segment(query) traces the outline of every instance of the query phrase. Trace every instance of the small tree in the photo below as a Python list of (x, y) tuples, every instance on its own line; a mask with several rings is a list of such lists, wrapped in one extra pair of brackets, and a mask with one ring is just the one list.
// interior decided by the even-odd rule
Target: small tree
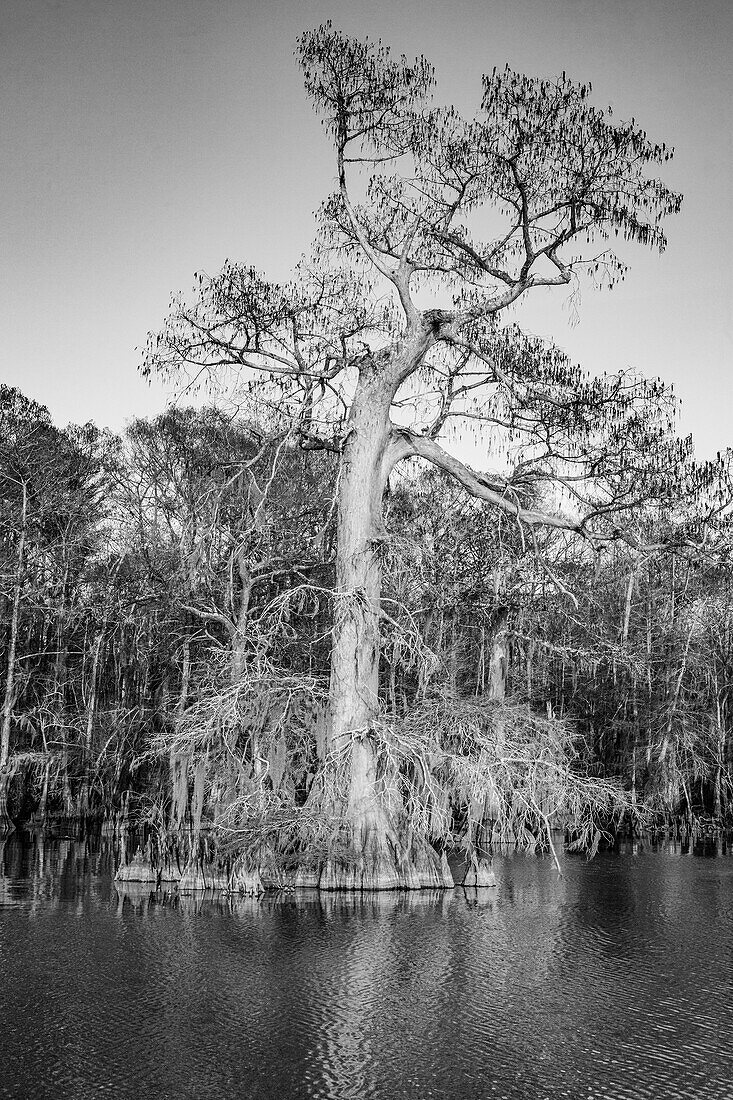
[[(660, 390), (656, 385), (586, 379), (559, 354), (498, 323), (508, 308), (531, 290), (568, 285), (580, 274), (600, 275), (610, 286), (624, 274), (624, 263), (606, 246), (614, 235), (663, 250), (662, 218), (679, 210), (681, 198), (645, 172), (670, 158), (669, 149), (652, 143), (633, 121), (619, 124), (589, 103), (589, 86), (530, 78), (505, 70), (484, 78), (480, 113), (464, 120), (455, 109), (430, 106), (434, 74), (426, 59), (394, 59), (382, 44), (348, 39), (327, 24), (300, 37), (297, 52), (308, 94), (333, 144), (338, 190), (323, 204), (315, 252), (286, 287), (269, 283), (251, 269), (230, 263), (216, 278), (199, 278), (199, 295), (192, 307), (177, 301), (162, 333), (150, 339), (143, 370), (173, 372), (185, 367), (197, 375), (233, 371), (252, 399), (293, 423), (304, 446), (333, 448), (340, 454), (335, 612), (330, 685), (330, 748), (333, 758), (350, 761), (340, 814), (358, 874), (342, 878), (332, 864), (321, 877), (322, 885), (390, 886), (405, 882), (404, 866), (414, 859), (380, 793), (371, 731), (378, 711), (382, 520), (382, 498), (394, 465), (413, 456), (443, 469), (470, 493), (512, 516), (525, 530), (547, 525), (594, 538), (614, 536), (609, 517), (635, 499), (625, 462), (632, 447), (651, 446), (668, 428), (653, 411)], [(478, 474), (438, 442), (454, 421), (489, 427), (511, 461), (509, 472)], [(567, 510), (539, 509), (530, 501), (552, 481), (564, 487)]]

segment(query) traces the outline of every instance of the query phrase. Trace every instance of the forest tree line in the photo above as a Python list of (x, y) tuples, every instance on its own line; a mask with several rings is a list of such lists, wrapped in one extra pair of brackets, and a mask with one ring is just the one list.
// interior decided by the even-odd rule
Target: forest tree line
[[(61, 817), (146, 822), (160, 830), (216, 826), (224, 850), (237, 853), (306, 830), (311, 844), (326, 843), (326, 820), (308, 819), (309, 798), (323, 758), (335, 593), (335, 504), (338, 461), (332, 454), (300, 448), (292, 437), (210, 407), (173, 409), (154, 419), (133, 421), (121, 437), (93, 426), (57, 428), (44, 408), (7, 386), (0, 389), (0, 561), (3, 793), (11, 817), (42, 822)], [(398, 774), (442, 840), (466, 841), (472, 824), (489, 820), (496, 835), (523, 843), (542, 841), (540, 809), (554, 797), (543, 762), (590, 778), (609, 779), (659, 821), (707, 816), (730, 822), (733, 786), (731, 687), (733, 683), (733, 595), (730, 529), (718, 511), (728, 492), (726, 462), (695, 467), (687, 447), (677, 446), (680, 467), (672, 481), (688, 490), (675, 502), (650, 495), (633, 516), (643, 547), (616, 539), (597, 551), (565, 531), (548, 530), (532, 543), (514, 520), (466, 494), (442, 471), (406, 467), (390, 482), (385, 508), (380, 720), (391, 732)], [(476, 732), (487, 715), (513, 762), (481, 770)], [(427, 793), (413, 772), (445, 751), (465, 763)]]

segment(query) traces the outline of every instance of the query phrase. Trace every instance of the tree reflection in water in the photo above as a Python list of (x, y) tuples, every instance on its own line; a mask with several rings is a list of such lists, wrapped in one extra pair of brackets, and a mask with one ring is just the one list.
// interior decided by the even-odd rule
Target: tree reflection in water
[(718, 1100), (727, 1095), (733, 1026), (730, 943), (733, 938), (733, 859), (695, 858), (674, 850), (637, 846), (636, 854), (566, 859), (559, 879), (549, 859), (498, 858), (496, 890), (352, 895), (303, 892), (252, 898), (186, 896), (111, 881), (116, 859), (113, 839), (13, 837), (0, 842), (0, 964), (2, 971), (3, 1082), (22, 1081), (25, 1095), (72, 1098), (111, 1092), (118, 1097), (169, 1096), (362, 1098), (505, 1097), (515, 1100), (586, 1096), (590, 1089), (619, 1100), (668, 1096)]

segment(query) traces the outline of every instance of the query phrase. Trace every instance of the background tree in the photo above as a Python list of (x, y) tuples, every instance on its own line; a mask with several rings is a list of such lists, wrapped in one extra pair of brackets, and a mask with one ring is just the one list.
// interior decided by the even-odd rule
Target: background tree
[[(0, 552), (4, 634), (0, 643), (0, 684), (12, 679), (6, 783), (13, 815), (73, 827), (73, 817), (141, 825), (158, 840), (158, 869), (192, 889), (222, 879), (223, 869), (247, 889), (259, 889), (258, 870), (270, 881), (317, 882), (336, 853), (348, 868), (338, 837), (351, 761), (329, 746), (324, 711), (338, 593), (334, 585), (334, 496), (340, 464), (332, 452), (297, 447), (293, 433), (223, 415), (220, 410), (173, 410), (157, 420), (135, 422), (122, 442), (87, 427), (56, 429), (43, 409), (8, 390), (2, 470), (25, 473), (26, 525), (18, 477), (3, 482)], [(531, 535), (512, 515), (464, 492), (462, 484), (431, 464), (407, 460), (392, 472), (386, 493), (378, 560), (384, 576), (380, 601), (379, 709), (368, 732), (381, 808), (403, 850), (417, 854), (400, 872), (409, 886), (447, 875), (419, 850), (462, 846), (471, 858), (488, 844), (551, 845), (551, 825), (566, 825), (591, 848), (609, 819), (634, 806), (687, 836), (731, 817), (730, 455), (698, 467), (686, 441), (654, 439), (629, 415), (591, 489), (623, 502), (624, 540), (608, 528), (588, 540), (560, 527), (540, 527)], [(534, 477), (524, 489), (523, 507), (539, 512), (546, 484)], [(512, 458), (521, 470), (528, 459), (515, 448)]]
[[(10, 773), (22, 765), (35, 770), (43, 760), (46, 788), (53, 760), (63, 778), (67, 810), (71, 811), (67, 753), (76, 728), (80, 685), (69, 658), (85, 621), (81, 606), (85, 570), (98, 545), (103, 514), (100, 477), (105, 436), (93, 427), (59, 429), (53, 426), (46, 409), (24, 398), (17, 390), (0, 389), (0, 491), (2, 495), (3, 547), (6, 553), (4, 594), (9, 606), (2, 730), (2, 786), (5, 793)], [(9, 755), (12, 729), (23, 733), (22, 753), (15, 752), (11, 770)]]
[[(308, 643), (309, 619), (295, 612), (288, 597), (308, 581), (322, 581), (332, 495), (333, 463), (294, 447), (288, 432), (270, 431), (211, 409), (174, 409), (153, 421), (136, 421), (128, 431), (130, 468), (124, 494), (126, 510), (136, 515), (134, 539), (147, 556), (149, 582), (168, 618), (170, 664), (158, 713), (163, 724), (155, 743), (169, 754), (172, 794), (168, 816), (171, 845), (187, 886), (200, 880), (202, 862), (199, 842), (202, 820), (212, 816), (222, 827), (236, 803), (243, 816), (259, 817), (258, 801), (275, 795), (287, 770), (279, 757), (289, 751), (280, 723), (267, 719), (280, 713), (280, 700), (297, 694), (297, 672), (317, 659)], [(251, 831), (247, 821), (237, 820), (239, 830)], [(286, 783), (287, 792), (292, 802), (292, 784)]]

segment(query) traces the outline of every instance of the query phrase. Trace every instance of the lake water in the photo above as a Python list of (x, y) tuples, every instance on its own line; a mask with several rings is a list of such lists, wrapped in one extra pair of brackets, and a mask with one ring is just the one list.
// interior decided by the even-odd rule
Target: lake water
[(494, 860), (498, 888), (492, 891), (358, 897), (313, 894), (231, 902), (176, 898), (139, 888), (117, 891), (112, 880), (113, 856), (109, 843), (13, 837), (6, 843), (0, 865), (0, 1096), (16, 1098), (301, 1098), (456, 1098), (733, 1100), (733, 857), (685, 855), (677, 848), (565, 860), (561, 879), (549, 859), (514, 856)]

